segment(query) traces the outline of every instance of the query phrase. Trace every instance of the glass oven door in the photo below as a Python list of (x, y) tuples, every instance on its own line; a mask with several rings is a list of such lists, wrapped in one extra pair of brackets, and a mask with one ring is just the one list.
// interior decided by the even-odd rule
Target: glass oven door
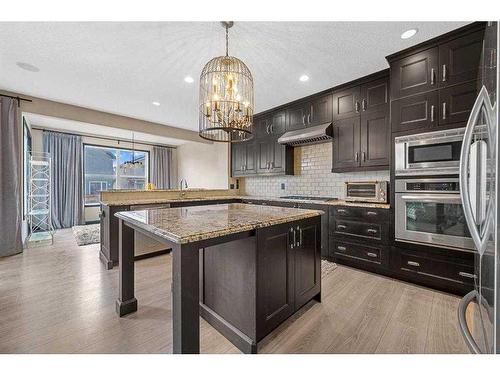
[(459, 194), (422, 194), (396, 193), (396, 227), (395, 234), (396, 240), (422, 243), (427, 245), (457, 248), (457, 249), (473, 251), (474, 246), (465, 218)]

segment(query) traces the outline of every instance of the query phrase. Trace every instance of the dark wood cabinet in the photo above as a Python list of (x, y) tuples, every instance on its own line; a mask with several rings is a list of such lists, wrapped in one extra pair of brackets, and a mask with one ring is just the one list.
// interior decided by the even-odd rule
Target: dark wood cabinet
[(480, 63), (484, 34), (484, 30), (480, 30), (450, 41), (446, 43), (439, 45), (439, 62), (440, 66), (439, 77), (439, 87), (445, 87), (468, 81), (480, 79)]
[(438, 47), (434, 47), (405, 57), (393, 62), (390, 69), (391, 73), (390, 79), (391, 85), (391, 94), (393, 99), (397, 99), (412, 95), (429, 91), (433, 89), (437, 88), (439, 57)]
[(376, 111), (383, 111), (388, 109), (389, 103), (389, 81), (387, 77), (386, 77), (361, 85), (360, 91), (361, 103), (361, 109), (362, 113)]
[(333, 133), (333, 171), (343, 171), (347, 169), (353, 169), (359, 166), (360, 131), (360, 117), (350, 117), (352, 118), (342, 119), (334, 122)]
[(344, 90), (333, 93), (333, 120), (339, 120), (349, 118), (360, 114), (361, 109), (360, 96), (360, 86), (356, 86)]
[(310, 112), (308, 120), (308, 126), (312, 126), (332, 122), (333, 118), (332, 116), (333, 112), (332, 105), (333, 107), (333, 99), (331, 94), (327, 94), (315, 99), (311, 103), (310, 108)]
[(391, 150), (390, 140), (391, 130), (390, 132), (389, 113), (386, 107), (376, 111), (367, 111), (362, 113), (360, 127), (360, 154), (360, 166), (366, 167), (381, 166), (388, 166), (390, 161), (390, 148)]
[(392, 132), (400, 132), (411, 131), (421, 129), (431, 128), (437, 124), (438, 120), (438, 91), (432, 91), (430, 92), (421, 94), (397, 100), (391, 103), (391, 112)]
[(276, 138), (266, 138), (268, 139), (257, 140), (256, 147), (257, 166), (256, 171), (259, 174), (293, 174), (293, 153), (294, 151), (292, 147), (284, 145), (278, 143)]
[(440, 104), (439, 109), (439, 119), (438, 124), (441, 126), (457, 123), (461, 123), (465, 126), (477, 96), (478, 91), (477, 82), (473, 81), (463, 84), (449, 87), (439, 90), (439, 100)]
[(250, 175), (257, 173), (256, 162), (256, 144), (254, 140), (244, 141), (246, 142), (233, 143), (231, 146), (232, 175), (234, 177)]
[(310, 109), (310, 103), (299, 103), (287, 109), (287, 131), (303, 129), (307, 126), (307, 117), (309, 113)]
[(287, 117), (286, 112), (287, 111), (283, 110), (272, 114), (270, 124), (269, 131), (270, 135), (277, 136), (279, 136), (286, 132)]
[(264, 138), (268, 136), (269, 134), (269, 130), (272, 120), (271, 116), (265, 115), (267, 116), (255, 116), (254, 119), (254, 128), (255, 138)]

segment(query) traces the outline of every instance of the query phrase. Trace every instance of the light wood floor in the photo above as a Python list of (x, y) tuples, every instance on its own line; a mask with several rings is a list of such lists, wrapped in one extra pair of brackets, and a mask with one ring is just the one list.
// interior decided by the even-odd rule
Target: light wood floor
[[(105, 271), (98, 259), (98, 245), (77, 246), (70, 229), (56, 232), (54, 246), (27, 249), (23, 254), (0, 259), (0, 353), (168, 353), (172, 351), (171, 332), (171, 256), (167, 255), (136, 262), (136, 296), (139, 302), (138, 312), (119, 319), (115, 313), (115, 300), (117, 296), (118, 270)], [(453, 296), (346, 267), (341, 266), (323, 279), (322, 290), (323, 303), (311, 302), (266, 338), (259, 347), (259, 352), (270, 353), (468, 353), (458, 330), (456, 312), (459, 299)], [(231, 343), (201, 319), (201, 351), (205, 353), (240, 353)]]

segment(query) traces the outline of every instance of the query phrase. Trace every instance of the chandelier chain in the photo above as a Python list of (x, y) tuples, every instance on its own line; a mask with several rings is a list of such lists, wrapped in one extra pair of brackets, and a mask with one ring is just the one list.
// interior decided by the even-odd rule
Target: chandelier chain
[(228, 56), (228, 26), (227, 22), (225, 26), (226, 30), (226, 56)]

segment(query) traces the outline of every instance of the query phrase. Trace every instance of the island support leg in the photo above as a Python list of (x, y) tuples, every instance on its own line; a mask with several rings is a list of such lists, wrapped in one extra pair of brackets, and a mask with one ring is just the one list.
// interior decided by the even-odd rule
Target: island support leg
[(172, 250), (173, 261), (172, 268), (173, 285), (172, 289), (173, 293), (172, 300), (173, 308), (173, 354), (179, 354), (183, 353), (194, 354), (199, 353), (200, 349), (199, 308), (199, 247), (191, 244), (184, 244), (182, 245), (175, 245)]
[(119, 297), (116, 303), (116, 311), (119, 316), (123, 316), (130, 313), (137, 311), (137, 300), (134, 295), (134, 230), (123, 223), (123, 221), (119, 219)]

